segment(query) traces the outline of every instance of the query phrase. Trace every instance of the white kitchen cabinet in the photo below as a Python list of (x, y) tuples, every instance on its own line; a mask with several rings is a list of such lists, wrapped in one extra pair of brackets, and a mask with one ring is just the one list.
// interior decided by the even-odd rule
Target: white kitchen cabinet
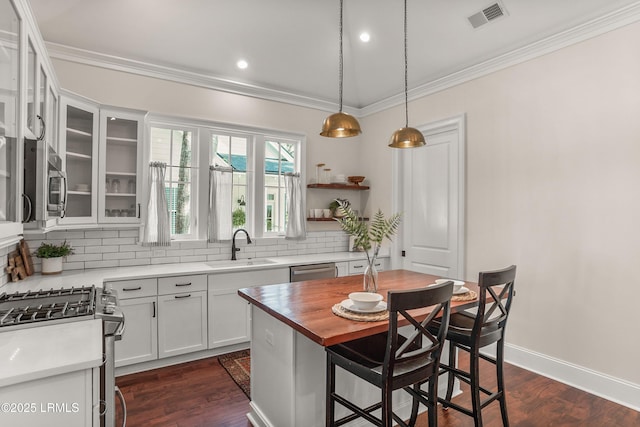
[(214, 274), (208, 275), (209, 339), (209, 348), (216, 348), (250, 341), (251, 335), (250, 304), (237, 294), (238, 289), (262, 285), (285, 283), (289, 281), (289, 268), (284, 268), (256, 271), (250, 271)]
[(126, 328), (121, 341), (116, 341), (115, 348), (115, 362), (117, 367), (158, 359), (158, 338), (157, 296), (149, 297), (126, 299), (120, 299), (119, 304), (125, 316)]
[(117, 367), (158, 359), (158, 318), (157, 295), (157, 279), (146, 279), (119, 281), (105, 283), (116, 292), (119, 298), (119, 304), (125, 316), (125, 330), (121, 340), (115, 342), (115, 362)]
[(3, 409), (0, 415), (0, 421), (3, 426), (15, 426), (28, 427), (51, 426), (80, 427), (100, 426), (99, 411), (99, 368), (92, 368), (20, 383), (0, 388), (0, 401), (3, 405)]
[(338, 262), (334, 264), (336, 265), (337, 277), (349, 276), (349, 263), (347, 262)]
[(10, 239), (15, 238), (22, 232), (22, 224), (18, 218), (20, 210), (18, 206), (20, 177), (18, 165), (18, 116), (20, 109), (20, 92), (19, 88), (20, 64), (19, 56), (20, 48), (20, 24), (18, 14), (10, 2), (4, 1), (0, 6), (0, 15), (4, 18), (0, 19), (0, 50), (3, 54), (3, 58), (0, 62), (0, 244)]
[[(367, 265), (367, 260), (366, 259), (359, 261), (349, 261), (349, 275), (363, 274), (365, 269)], [(377, 271), (380, 272), (388, 269), (388, 258), (377, 258), (374, 264)]]
[(58, 220), (61, 225), (97, 223), (97, 208), (98, 140), (99, 110), (96, 104), (78, 97), (62, 96), (61, 101), (60, 126), (61, 130), (60, 139), (61, 150), (64, 154), (64, 166), (68, 179), (68, 194), (66, 216)]
[(158, 307), (159, 315), (158, 336), (159, 358), (169, 357), (206, 349), (207, 345), (207, 291), (190, 291), (182, 293), (158, 296)]
[(192, 275), (188, 276), (162, 277), (158, 279), (158, 345), (159, 349), (158, 354), (159, 358), (164, 358), (206, 349), (207, 345), (207, 275)]
[(100, 107), (99, 170), (98, 222), (103, 223), (140, 223), (141, 183), (140, 178), (142, 174), (141, 167), (143, 155), (143, 137), (145, 112), (107, 107)]

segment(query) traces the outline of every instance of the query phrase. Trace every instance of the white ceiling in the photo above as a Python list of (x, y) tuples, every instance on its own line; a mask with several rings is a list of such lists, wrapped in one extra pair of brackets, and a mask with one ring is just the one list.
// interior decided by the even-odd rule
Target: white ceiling
[[(150, 66), (176, 74), (184, 73), (218, 83), (220, 87), (245, 93), (293, 95), (309, 101), (335, 105), (338, 99), (338, 32), (339, 0), (29, 0), (39, 27), (53, 57), (72, 52), (76, 59), (83, 57)], [(497, 1), (489, 0), (408, 0), (409, 89), (417, 88), (539, 42), (612, 13), (617, 17), (626, 14), (625, 7), (639, 4), (638, 0), (500, 0), (508, 15), (474, 30), (466, 18)], [(403, 2), (399, 0), (344, 0), (344, 103), (346, 108), (361, 109), (402, 94), (404, 86), (403, 33)], [(362, 30), (371, 33), (371, 42), (364, 44), (357, 38)], [(235, 65), (240, 58), (248, 60), (249, 68), (240, 71)]]

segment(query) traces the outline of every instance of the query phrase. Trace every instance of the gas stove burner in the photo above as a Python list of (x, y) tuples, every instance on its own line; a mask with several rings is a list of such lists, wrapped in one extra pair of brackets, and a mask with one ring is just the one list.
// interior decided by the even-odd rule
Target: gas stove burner
[(12, 293), (10, 294), (4, 293), (0, 295), (0, 326), (18, 325), (44, 321), (95, 315), (96, 291), (95, 286), (77, 288), (66, 288)]
[(0, 303), (6, 301), (19, 301), (51, 297), (74, 296), (92, 296), (95, 292), (95, 286), (83, 287), (77, 288), (76, 287), (44, 290), (10, 293), (12, 294), (4, 293), (0, 294)]

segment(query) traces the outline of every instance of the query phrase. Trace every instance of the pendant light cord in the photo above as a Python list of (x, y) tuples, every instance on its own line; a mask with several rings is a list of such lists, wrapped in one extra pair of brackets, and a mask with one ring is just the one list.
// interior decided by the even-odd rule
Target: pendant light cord
[(339, 29), (339, 39), (340, 43), (339, 54), (339, 111), (341, 114), (343, 107), (343, 0), (340, 0), (340, 6)]
[(407, 45), (407, 0), (404, 0), (404, 68), (405, 98), (405, 127), (408, 127), (408, 67), (407, 50), (408, 52)]

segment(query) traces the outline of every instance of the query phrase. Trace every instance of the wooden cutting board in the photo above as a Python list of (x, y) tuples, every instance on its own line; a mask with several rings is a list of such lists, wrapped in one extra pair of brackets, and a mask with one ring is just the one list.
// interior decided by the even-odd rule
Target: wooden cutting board
[(32, 258), (27, 242), (23, 238), (19, 244), (18, 248), (23, 262), (24, 270), (27, 276), (30, 276), (34, 274), (34, 270)]

